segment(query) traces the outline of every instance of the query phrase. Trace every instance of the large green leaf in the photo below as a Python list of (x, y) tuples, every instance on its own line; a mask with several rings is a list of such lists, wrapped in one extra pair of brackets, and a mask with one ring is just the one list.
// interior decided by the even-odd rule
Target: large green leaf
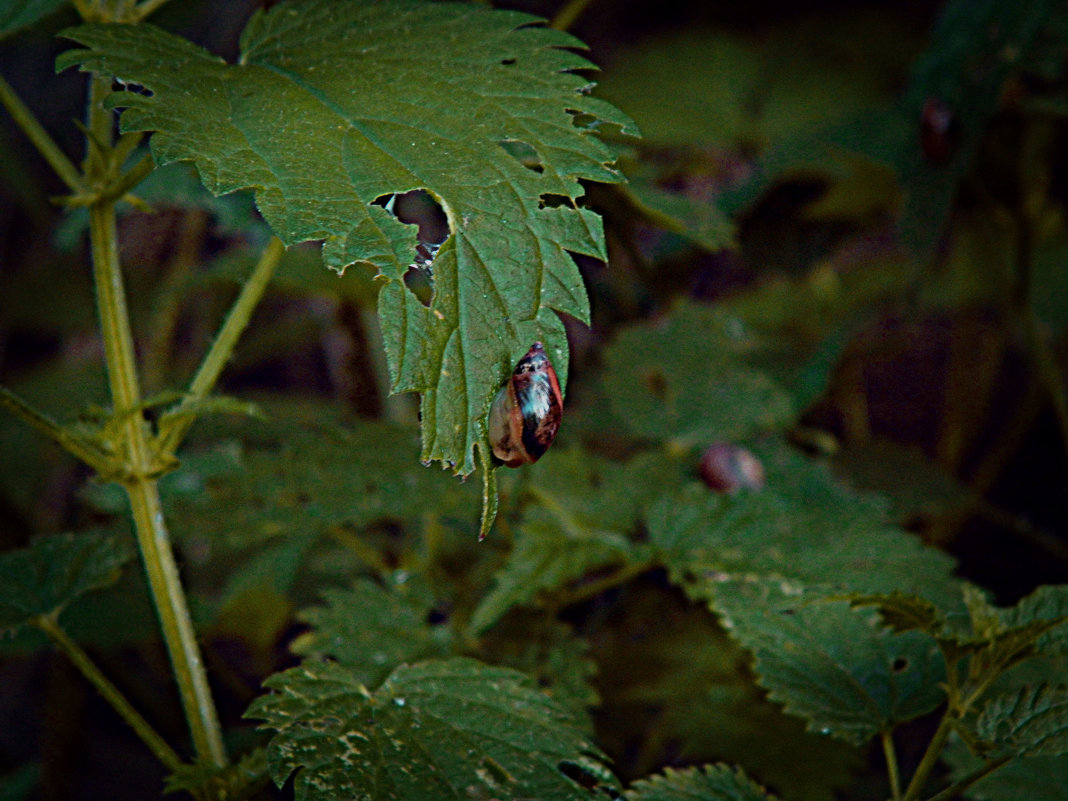
[[(243, 35), (239, 63), (231, 65), (188, 42), (147, 25), (85, 25), (65, 34), (88, 48), (64, 53), (56, 64), (109, 74), (142, 90), (115, 94), (112, 105), (125, 108), (121, 122), (123, 131), (155, 131), (150, 147), (158, 164), (192, 159), (208, 189), (217, 195), (252, 186), (262, 215), (286, 243), (325, 238), (325, 263), (338, 268), (359, 260), (375, 265), (383, 281), (379, 305), (394, 391), (422, 391), (423, 459), (442, 459), (463, 475), (474, 471), (476, 442), (488, 460), (485, 420), (495, 391), (533, 340), (543, 340), (560, 374), (566, 374), (568, 346), (556, 310), (588, 322), (589, 310), (582, 279), (568, 251), (605, 258), (600, 218), (577, 204), (584, 191), (579, 180), (619, 181), (608, 148), (593, 135), (601, 119), (626, 127), (630, 121), (609, 105), (588, 95), (589, 81), (574, 72), (592, 65), (569, 49), (582, 45), (567, 34), (537, 26), (535, 16), (452, 3), (311, 1), (281, 3), (252, 17)], [(434, 296), (428, 309), (406, 288), (403, 279), (415, 257), (416, 229), (401, 223), (376, 202), (418, 188), (438, 199), (452, 232), (433, 262)]]
[(806, 594), (803, 588), (780, 580), (716, 582), (711, 602), (730, 632), (755, 655), (755, 667), (760, 683), (768, 689), (771, 698), (782, 703), (787, 711), (805, 718), (811, 729), (859, 744), (899, 724), (931, 711), (944, 699), (945, 664), (935, 642), (920, 632), (893, 633), (878, 626), (874, 614), (853, 609), (843, 602), (823, 602)]
[(666, 769), (664, 773), (635, 783), (623, 796), (628, 801), (714, 801), (771, 801), (774, 797), (767, 793), (740, 770), (723, 765), (713, 765), (702, 768), (691, 768), (684, 770)]
[(277, 730), (267, 749), (272, 778), (280, 785), (296, 770), (296, 796), (303, 800), (369, 798), (379, 801), (436, 801), (443, 798), (534, 798), (550, 801), (590, 798), (590, 791), (568, 776), (578, 768), (584, 780), (594, 775), (614, 784), (599, 761), (599, 753), (555, 702), (532, 687), (523, 674), (509, 669), (488, 667), (467, 658), (400, 666), (375, 692), (370, 692), (349, 669), (339, 665), (309, 663), (269, 678), (265, 685), (274, 691), (254, 702), (246, 715), (264, 720), (266, 728)]
[(18, 627), (35, 616), (56, 614), (72, 601), (85, 594), (113, 583), (118, 579), (122, 566), (133, 554), (126, 542), (106, 533), (67, 534), (38, 539), (28, 548), (0, 554), (0, 631)]

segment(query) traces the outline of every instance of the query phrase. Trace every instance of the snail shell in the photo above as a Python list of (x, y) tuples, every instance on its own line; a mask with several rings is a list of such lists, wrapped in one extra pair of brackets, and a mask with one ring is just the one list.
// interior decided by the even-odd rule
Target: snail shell
[(489, 420), (489, 437), (495, 461), (510, 467), (536, 462), (547, 450), (555, 438), (562, 416), (562, 396), (556, 374), (541, 342), (534, 342), (526, 354), (519, 360), (512, 375), (498, 393), (491, 408)]

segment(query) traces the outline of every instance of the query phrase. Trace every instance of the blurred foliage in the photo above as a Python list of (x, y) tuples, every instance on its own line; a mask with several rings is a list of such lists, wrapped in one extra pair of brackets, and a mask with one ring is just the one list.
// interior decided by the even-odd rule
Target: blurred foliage
[[(246, 759), (223, 772), (194, 767), (169, 777), (169, 788), (268, 794), (266, 776), (318, 799), (360, 790), (391, 798), (475, 791), (554, 799), (620, 792), (633, 801), (888, 798), (894, 793), (877, 740), (895, 739), (905, 785), (947, 709), (954, 729), (924, 798), (1002, 759), (1005, 763), (964, 791), (974, 801), (1051, 801), (1065, 797), (1068, 477), (1068, 229), (1068, 13), (1053, 0), (854, 5), (803, 11), (785, 3), (592, 3), (572, 28), (603, 67), (595, 92), (637, 120), (643, 140), (606, 138), (631, 183), (588, 189), (588, 201), (606, 216), (607, 269), (580, 255), (594, 325), (550, 319), (572, 346), (560, 440), (538, 464), (500, 473), (501, 517), (487, 541), (478, 544), (479, 489), (421, 463), (419, 415), (409, 396), (388, 396), (391, 378), (375, 310), (382, 282), (358, 265), (337, 276), (311, 247), (291, 247), (224, 376), (221, 393), (256, 403), (261, 419), (219, 412), (200, 419), (160, 488), (226, 727)], [(129, 562), (125, 496), (8, 415), (0, 415), (0, 531), (4, 626), (51, 614), (108, 668), (128, 671), (123, 687), (177, 739), (181, 712), (165, 707), (166, 667), (144, 578)], [(251, 192), (212, 197), (188, 162), (155, 169), (120, 218), (122, 254), (147, 394), (185, 385), (270, 234)], [(85, 250), (86, 215), (44, 206), (49, 190), (0, 187), (0, 373), (6, 386), (62, 422), (84, 426), (99, 420), (107, 397)], [(79, 116), (81, 104), (34, 89), (51, 62), (54, 3), (0, 5), (1, 70), (47, 121)], [(70, 773), (57, 750), (0, 736), (3, 797), (26, 798), (43, 775), (66, 777), (69, 798), (96, 798), (111, 778)], [(0, 643), (11, 692), (3, 713), (40, 720), (41, 687), (20, 673), (43, 645), (40, 633), (24, 630)], [(712, 491), (697, 472), (702, 451), (712, 443), (744, 448), (760, 462), (762, 484), (730, 493)], [(107, 735), (118, 762), (143, 759), (139, 743), (94, 718), (67, 748)], [(199, 41), (193, 12), (171, 4), (159, 20)], [(13, 170), (20, 135), (4, 116), (4, 170)], [(249, 10), (202, 3), (204, 18), (235, 19)], [(552, 17), (560, 2), (499, 3)], [(249, 706), (274, 734), (254, 733), (240, 715)], [(423, 753), (440, 754), (441, 771), (418, 774)], [(402, 221), (429, 231), (436, 222), (418, 209)], [(47, 186), (43, 164), (30, 161), (25, 177)]]

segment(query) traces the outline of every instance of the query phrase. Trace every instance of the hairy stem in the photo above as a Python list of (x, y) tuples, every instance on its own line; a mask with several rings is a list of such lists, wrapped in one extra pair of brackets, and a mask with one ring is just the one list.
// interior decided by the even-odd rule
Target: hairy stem
[(195, 415), (182, 413), (190, 410), (210, 392), (230, 357), (239, 338), (247, 326), (253, 311), (263, 295), (284, 253), (284, 245), (275, 236), (270, 242), (242, 288), (216, 338), (212, 344), (190, 386), (187, 395), (179, 405), (168, 413), (169, 420), (161, 426), (159, 449), (162, 454), (173, 454), (192, 424)]
[[(198, 758), (221, 767), (227, 763), (220, 728), (164, 520), (156, 480), (157, 462), (149, 441), (146, 423), (138, 410), (141, 400), (132, 334), (119, 261), (114, 200), (99, 198), (89, 206), (91, 250), (95, 285), (113, 407), (121, 423), (122, 458), (126, 467), (120, 480), (129, 498), (138, 542)], [(111, 143), (111, 116), (101, 102), (109, 82), (95, 76), (91, 84), (88, 129), (97, 142), (89, 148)], [(102, 162), (91, 153), (87, 161), (88, 170), (102, 169)]]
[(14, 120), (57, 174), (74, 193), (79, 194), (86, 191), (86, 185), (79, 171), (40, 124), (36, 118), (17, 96), (12, 87), (0, 76), (0, 102), (8, 111)]
[(32, 623), (45, 633), (49, 638), (67, 657), (167, 768), (173, 772), (184, 766), (181, 758), (130, 703), (121, 692), (109, 681), (81, 647), (73, 641), (52, 616), (40, 615)]

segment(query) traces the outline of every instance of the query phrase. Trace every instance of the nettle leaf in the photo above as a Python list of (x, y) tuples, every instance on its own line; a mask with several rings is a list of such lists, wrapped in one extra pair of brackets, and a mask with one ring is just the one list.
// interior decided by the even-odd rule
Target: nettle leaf
[[(422, 391), (423, 458), (442, 460), (465, 476), (475, 469), (474, 448), (479, 442), (488, 461), (485, 421), (494, 393), (533, 340), (543, 340), (560, 376), (566, 375), (567, 346), (558, 311), (588, 322), (589, 308), (581, 277), (570, 253), (606, 258), (600, 217), (577, 204), (584, 191), (579, 179), (618, 182), (611, 151), (593, 134), (602, 120), (627, 129), (632, 123), (609, 104), (588, 95), (589, 81), (575, 73), (592, 65), (570, 49), (582, 44), (565, 33), (537, 26), (538, 17), (462, 4), (397, 1), (381, 2), (284, 2), (252, 17), (241, 39), (242, 57), (232, 66), (187, 41), (148, 25), (89, 24), (64, 34), (88, 48), (61, 54), (56, 65), (104, 73), (142, 89), (114, 94), (111, 105), (125, 108), (120, 123), (123, 131), (155, 131), (150, 147), (158, 164), (192, 159), (208, 189), (218, 195), (251, 186), (263, 216), (286, 244), (324, 238), (324, 262), (339, 269), (359, 260), (373, 264), (383, 282), (378, 303), (394, 391)], [(442, 205), (451, 233), (433, 261), (433, 298), (426, 308), (402, 281), (415, 257), (416, 228), (401, 223), (380, 205), (395, 193), (424, 189)]]
[(531, 686), (525, 675), (509, 669), (488, 667), (468, 658), (400, 666), (375, 692), (369, 692), (353, 671), (341, 665), (309, 663), (273, 676), (264, 683), (274, 692), (257, 699), (246, 714), (277, 732), (267, 748), (272, 777), (279, 786), (295, 771), (296, 798), (314, 801), (320, 799), (373, 798), (379, 801), (479, 797), (525, 797), (549, 800), (590, 799), (591, 792), (568, 775), (578, 767), (584, 780), (594, 773), (612, 787), (615, 783), (600, 762), (601, 755), (560, 706)]
[[(983, 777), (968, 788), (966, 797), (978, 801), (1061, 801), (1068, 796), (1068, 755), (1056, 757), (1038, 757), (1012, 760), (992, 773)], [(965, 743), (959, 738), (952, 738), (943, 753), (943, 759), (950, 768), (950, 777), (955, 783), (964, 780), (983, 768), (984, 760), (970, 752)]]
[(727, 580), (716, 583), (711, 604), (733, 636), (754, 654), (759, 683), (768, 689), (770, 698), (783, 704), (786, 711), (806, 718), (809, 728), (859, 745), (881, 732), (933, 710), (945, 698), (940, 685), (945, 679), (945, 664), (936, 643), (920, 632), (893, 633), (879, 626), (875, 615), (851, 608), (847, 603), (821, 601), (819, 594), (806, 594), (803, 587), (774, 579), (756, 580)]
[(767, 346), (737, 319), (710, 308), (680, 302), (666, 318), (626, 328), (605, 351), (605, 395), (611, 402), (613, 414), (635, 435), (653, 438), (671, 438), (689, 446), (741, 438), (781, 425), (792, 418), (794, 410), (789, 393), (771, 377), (747, 363)]
[(977, 722), (976, 730), (980, 737), (1020, 756), (1057, 756), (1068, 753), (1068, 687), (1043, 684), (1024, 686), (1015, 692), (994, 697), (985, 706)]
[(326, 605), (305, 610), (299, 617), (312, 626), (312, 631), (297, 638), (291, 647), (295, 654), (332, 657), (349, 670), (354, 679), (368, 687), (377, 687), (393, 669), (402, 663), (448, 655), (452, 642), (452, 632), (444, 622), (434, 622), (433, 616), (436, 600), (424, 583), (400, 573), (384, 587), (366, 578), (358, 579), (350, 590), (329, 589), (322, 594)]
[(109, 586), (119, 578), (123, 565), (132, 557), (132, 551), (124, 540), (103, 532), (84, 532), (76, 534), (64, 534), (38, 539), (30, 547), (0, 554), (0, 631), (17, 628), (36, 616), (57, 614), (70, 603), (86, 593)]
[(748, 778), (740, 768), (734, 768), (721, 764), (678, 770), (668, 768), (661, 774), (635, 782), (624, 795), (625, 801), (693, 801), (697, 799), (704, 801), (770, 801), (774, 798), (755, 782)]

